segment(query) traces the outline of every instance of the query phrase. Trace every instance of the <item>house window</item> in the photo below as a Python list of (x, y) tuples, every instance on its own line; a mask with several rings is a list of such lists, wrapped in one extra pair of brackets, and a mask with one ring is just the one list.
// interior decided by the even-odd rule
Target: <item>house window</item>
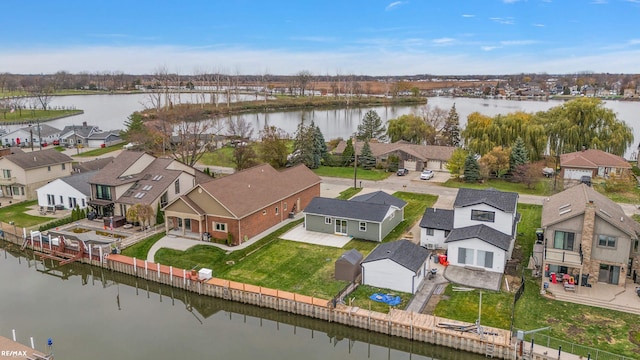
[(25, 189), (24, 187), (20, 187), (20, 191), (22, 196), (26, 195), (25, 194)]
[(77, 205), (77, 202), (75, 197), (70, 197), (68, 198), (69, 202), (69, 208), (71, 209), (75, 209)]
[(365, 222), (359, 222), (359, 230), (362, 231), (367, 231), (367, 223)]
[(573, 251), (574, 247), (574, 241), (575, 235), (573, 232), (555, 231), (553, 247), (556, 249), (568, 250)]
[(275, 215), (278, 215), (279, 213), (278, 207), (276, 205), (275, 210)]
[(458, 248), (458, 263), (461, 264), (466, 264), (473, 265), (474, 255), (474, 250), (472, 249), (462, 248)]
[(215, 229), (216, 231), (225, 232), (227, 231), (226, 223), (215, 223)]
[(265, 210), (267, 209), (263, 210), (262, 215), (266, 215), (267, 214), (267, 210)]
[(472, 210), (471, 215), (471, 220), (487, 222), (495, 222), (495, 212), (479, 210)]
[(67, 164), (63, 163), (61, 165), (62, 170), (65, 170), (66, 169), (66, 165)]
[(640, 243), (640, 240), (635, 240), (634, 243), (634, 252), (638, 252), (639, 247)]
[(285, 211), (286, 213), (287, 209), (287, 202), (284, 202), (283, 207), (283, 211)]
[(163, 208), (168, 204), (168, 195), (166, 191), (161, 197), (160, 200), (160, 207)]
[(450, 231), (446, 230), (444, 232), (444, 236), (447, 237), (449, 236)]
[(50, 205), (55, 205), (55, 199), (54, 195), (48, 194), (47, 195), (47, 204)]
[(120, 211), (121, 215), (126, 217), (127, 208), (125, 204), (120, 204)]
[(7, 169), (3, 169), (3, 178), (8, 179), (12, 178), (11, 177), (11, 170)]
[(609, 236), (605, 235), (599, 235), (598, 238), (598, 246), (602, 247), (606, 247), (615, 248), (616, 246), (616, 238), (614, 237)]
[(51, 166), (47, 166), (47, 169), (50, 173), (51, 170)]
[(103, 185), (96, 185), (96, 197), (97, 199), (108, 200), (112, 200), (111, 192), (111, 188), (109, 186)]
[(179, 179), (174, 182), (175, 194), (179, 194), (180, 192), (180, 186)]
[(432, 228), (426, 228), (426, 235), (433, 236), (434, 234), (434, 230), (436, 229)]
[(81, 199), (82, 208), (85, 208), (86, 206), (85, 199), (83, 199), (85, 198)]
[(62, 195), (60, 195), (60, 204), (64, 204), (64, 200)]
[(479, 266), (483, 266), (486, 268), (493, 268), (493, 252), (484, 251), (482, 250), (478, 250), (477, 255), (477, 260), (476, 264)]
[(325, 224), (332, 224), (332, 219), (329, 217), (325, 217)]

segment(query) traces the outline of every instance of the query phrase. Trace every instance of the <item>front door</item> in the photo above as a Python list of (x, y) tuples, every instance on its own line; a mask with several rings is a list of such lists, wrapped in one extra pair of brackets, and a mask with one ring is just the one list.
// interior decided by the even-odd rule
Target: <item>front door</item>
[(599, 274), (598, 279), (599, 282), (609, 283), (610, 284), (617, 285), (619, 280), (620, 271), (620, 267), (611, 265), (604, 264), (600, 264)]
[(343, 235), (347, 235), (347, 222), (346, 220), (336, 219), (335, 222), (335, 233)]

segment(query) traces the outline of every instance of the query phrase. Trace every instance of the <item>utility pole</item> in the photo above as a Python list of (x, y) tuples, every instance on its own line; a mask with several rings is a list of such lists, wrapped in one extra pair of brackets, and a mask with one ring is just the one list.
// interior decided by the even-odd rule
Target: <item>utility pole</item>
[(354, 153), (354, 189), (358, 188), (357, 187), (357, 145), (356, 147), (357, 142), (357, 138), (355, 132), (354, 134), (354, 139), (353, 143)]
[(74, 145), (76, 148), (78, 156), (79, 154), (79, 149), (77, 141), (77, 135), (76, 131), (75, 124), (73, 124), (74, 138)]
[(32, 124), (29, 124), (30, 138), (31, 151), (33, 152), (34, 148), (33, 143), (33, 131)]
[(38, 132), (39, 146), (39, 150), (42, 150), (42, 143), (40, 127), (39, 120), (36, 123)]

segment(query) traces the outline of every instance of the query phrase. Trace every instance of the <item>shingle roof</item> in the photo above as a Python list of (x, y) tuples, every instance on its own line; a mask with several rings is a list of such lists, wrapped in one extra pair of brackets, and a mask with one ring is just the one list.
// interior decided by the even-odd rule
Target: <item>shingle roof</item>
[(430, 252), (426, 249), (407, 240), (399, 240), (393, 242), (385, 243), (378, 245), (363, 261), (363, 263), (387, 259), (389, 259), (414, 272), (418, 271), (426, 260)]
[(454, 217), (454, 211), (452, 210), (443, 209), (427, 208), (420, 222), (420, 227), (425, 228), (431, 228), (441, 230), (450, 231), (453, 229)]
[(74, 173), (73, 175), (61, 178), (59, 179), (66, 183), (83, 194), (87, 196), (91, 196), (91, 188), (88, 180), (95, 174), (95, 170), (94, 172)]
[[(119, 179), (126, 170), (145, 154), (144, 152), (140, 152), (128, 150), (120, 153), (112, 162), (108, 164), (92, 178), (90, 180), (91, 183), (105, 185), (115, 186), (123, 183)], [(132, 177), (131, 182), (135, 180)]]
[(72, 158), (67, 155), (52, 149), (33, 152), (16, 152), (10, 155), (6, 155), (4, 158), (14, 163), (22, 169), (30, 169), (47, 166), (72, 162)]
[(640, 224), (627, 216), (621, 206), (614, 202), (604, 195), (584, 184), (579, 184), (547, 198), (543, 202), (542, 216), (541, 223), (542, 227), (547, 227), (552, 225), (583, 214), (589, 201), (593, 201), (596, 211), (596, 216), (608, 222), (631, 236), (631, 238), (636, 238), (640, 231)]
[[(49, 125), (45, 124), (40, 124), (37, 126), (33, 126), (33, 131), (34, 137), (39, 134), (42, 138), (60, 133), (60, 130)], [(25, 127), (21, 128), (21, 130), (26, 132), (30, 132), (31, 127)], [(39, 125), (40, 129), (38, 131), (38, 127)]]
[[(385, 143), (370, 142), (370, 146), (373, 156), (376, 157), (382, 156), (397, 151), (403, 151), (423, 161), (430, 160), (437, 160), (448, 161), (451, 157), (456, 147), (411, 144), (406, 142)], [(346, 141), (341, 141), (332, 152), (336, 154), (342, 154), (346, 146)], [(364, 145), (364, 142), (356, 142), (356, 149), (359, 155)]]
[(74, 171), (79, 172), (88, 172), (102, 169), (107, 165), (113, 161), (114, 157), (106, 157), (104, 158), (100, 158), (93, 160), (89, 161), (79, 162), (73, 165)]
[(262, 164), (236, 173), (232, 175), (219, 178), (201, 184), (202, 188), (214, 197), (239, 219), (296, 193), (320, 183), (320, 178), (305, 166), (301, 165), (278, 171), (268, 164)]
[(560, 155), (560, 167), (583, 168), (587, 168), (592, 169), (605, 166), (606, 167), (625, 168), (630, 169), (631, 165), (622, 157), (596, 149), (587, 149), (587, 150), (564, 154)]
[(352, 201), (365, 202), (371, 204), (376, 204), (391, 205), (397, 207), (401, 209), (407, 205), (406, 202), (383, 191), (377, 191), (366, 194), (355, 196), (349, 200)]
[(96, 132), (91, 135), (87, 138), (95, 140), (106, 139), (111, 136), (120, 137), (120, 130), (111, 130), (113, 131)]
[(493, 189), (482, 190), (465, 188), (459, 188), (454, 204), (454, 208), (463, 207), (484, 203), (505, 212), (512, 213), (516, 212), (517, 203), (519, 195), (513, 192), (504, 192)]
[(66, 125), (60, 133), (62, 137), (63, 136), (70, 134), (70, 136), (76, 136), (80, 137), (85, 138), (89, 136), (94, 132), (98, 130), (98, 127), (93, 125), (87, 125), (83, 124), (83, 125)]
[(170, 187), (183, 171), (168, 169), (168, 166), (175, 160), (166, 158), (156, 158), (137, 176), (135, 181), (128, 190), (117, 199), (117, 203), (128, 204), (134, 204), (139, 203), (146, 204), (150, 204)]
[(477, 238), (506, 251), (508, 250), (512, 239), (511, 237), (501, 232), (483, 224), (453, 229), (445, 241), (445, 243), (470, 239), (473, 238)]
[(389, 211), (391, 205), (379, 204), (371, 204), (358, 201), (352, 201), (332, 198), (314, 197), (304, 210), (305, 214), (312, 214), (317, 215), (338, 217), (347, 219), (368, 221), (375, 222), (382, 222)]
[(344, 253), (343, 253), (337, 261), (341, 261), (342, 260), (354, 265), (356, 265), (363, 259), (363, 255), (355, 249), (352, 249), (348, 251)]

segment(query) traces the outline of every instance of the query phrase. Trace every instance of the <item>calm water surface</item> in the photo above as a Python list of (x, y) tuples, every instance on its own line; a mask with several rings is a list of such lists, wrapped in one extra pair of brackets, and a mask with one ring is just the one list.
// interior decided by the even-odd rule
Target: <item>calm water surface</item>
[(379, 334), (313, 319), (193, 294), (110, 271), (78, 264), (71, 264), (57, 268), (48, 260), (44, 262), (23, 257), (15, 245), (0, 242), (0, 335), (11, 339), (11, 330), (16, 329), (18, 340), (28, 346), (31, 335), (35, 338), (37, 350), (46, 351), (46, 338), (53, 338), (56, 359), (110, 359), (303, 359), (307, 360), (322, 359), (480, 359), (484, 357)]

